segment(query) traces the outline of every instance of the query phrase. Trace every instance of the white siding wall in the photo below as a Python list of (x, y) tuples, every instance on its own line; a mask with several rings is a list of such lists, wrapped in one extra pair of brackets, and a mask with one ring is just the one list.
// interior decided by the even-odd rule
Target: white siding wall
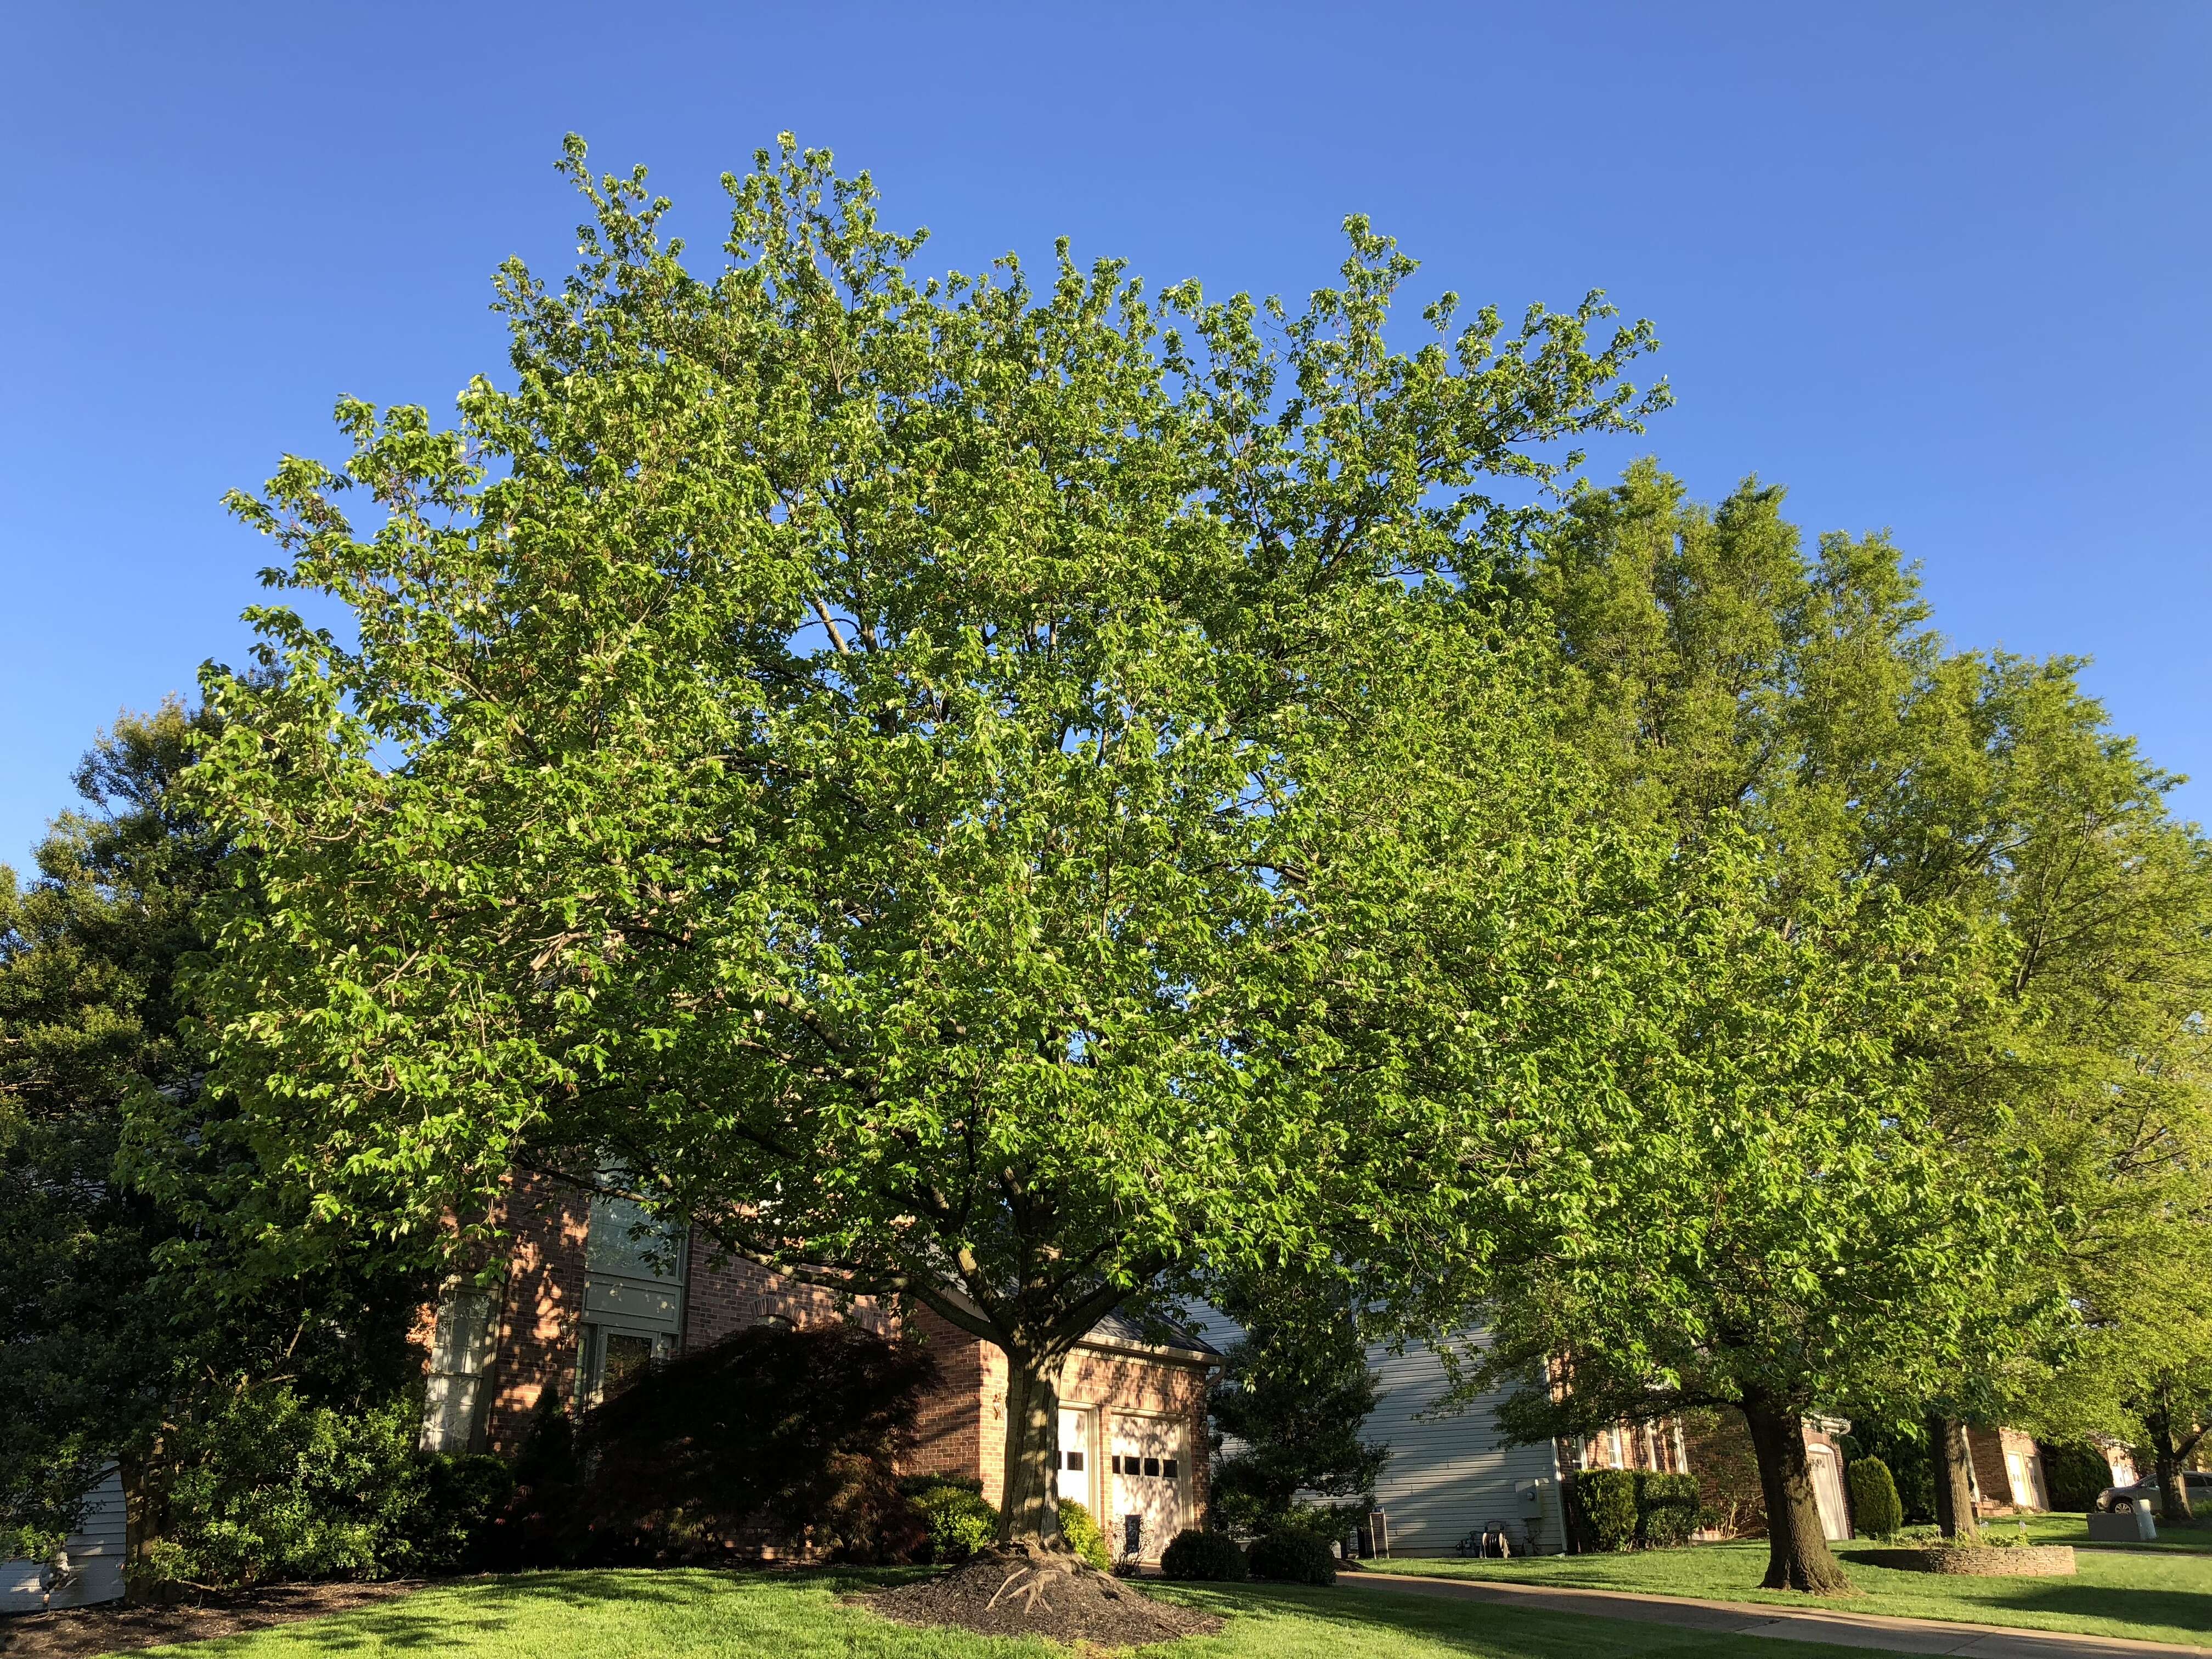
[[(1387, 1516), (1393, 1555), (1449, 1555), (1468, 1533), (1503, 1522), (1526, 1540), (1533, 1553), (1564, 1553), (1566, 1547), (1559, 1468), (1551, 1443), (1508, 1448), (1498, 1444), (1494, 1412), (1508, 1390), (1479, 1398), (1462, 1414), (1422, 1421), (1419, 1414), (1443, 1394), (1446, 1385), (1443, 1363), (1429, 1348), (1413, 1346), (1395, 1357), (1379, 1346), (1370, 1350), (1367, 1363), (1379, 1377), (1378, 1405), (1364, 1426), (1363, 1437), (1389, 1443), (1392, 1455), (1376, 1485), (1376, 1498)], [(1217, 1310), (1200, 1304), (1187, 1310), (1186, 1323), (1225, 1352), (1242, 1335), (1241, 1328)]]
[[(77, 1607), (122, 1598), (125, 1592), (123, 1569), (125, 1544), (125, 1501), (118, 1473), (112, 1468), (90, 1495), (82, 1529), (67, 1539), (64, 1553), (76, 1577), (54, 1592), (51, 1605), (57, 1607)], [(19, 1559), (0, 1563), (0, 1613), (36, 1612), (44, 1605), (40, 1583), (41, 1563)]]
[(1552, 1443), (1510, 1447), (1499, 1444), (1494, 1412), (1510, 1389), (1481, 1396), (1455, 1416), (1424, 1419), (1420, 1414), (1443, 1395), (1447, 1385), (1442, 1361), (1425, 1346), (1410, 1346), (1401, 1356), (1371, 1349), (1368, 1363), (1379, 1376), (1382, 1394), (1363, 1433), (1389, 1443), (1391, 1457), (1376, 1487), (1376, 1498), (1387, 1516), (1393, 1555), (1449, 1555), (1469, 1532), (1503, 1523), (1534, 1553), (1560, 1553), (1565, 1549), (1559, 1468)]

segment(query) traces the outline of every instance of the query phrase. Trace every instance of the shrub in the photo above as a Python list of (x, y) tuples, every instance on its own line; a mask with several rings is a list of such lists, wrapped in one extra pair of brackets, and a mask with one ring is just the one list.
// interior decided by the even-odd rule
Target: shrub
[(417, 1512), (410, 1528), (414, 1571), (451, 1572), (483, 1563), (487, 1558), (489, 1528), (513, 1498), (516, 1484), (512, 1468), (500, 1457), (484, 1455), (443, 1455), (428, 1454), (422, 1455), (422, 1489)]
[(2053, 1510), (2062, 1511), (2088, 1511), (2102, 1491), (2114, 1484), (2110, 1464), (2104, 1453), (2091, 1443), (2075, 1442), (2044, 1445), (2041, 1449), (2044, 1470)]
[(1636, 1540), (1642, 1547), (1670, 1547), (1686, 1544), (1700, 1521), (1700, 1494), (1696, 1479), (1689, 1474), (1643, 1471), (1636, 1474), (1633, 1490), (1637, 1510)]
[(1331, 1585), (1337, 1577), (1336, 1561), (1328, 1543), (1309, 1533), (1295, 1530), (1280, 1530), (1267, 1534), (1253, 1545), (1246, 1559), (1251, 1577), (1278, 1582)]
[(307, 1403), (286, 1382), (244, 1387), (220, 1401), (206, 1416), (180, 1425), (167, 1439), (164, 1486), (154, 1498), (152, 1525), (136, 1577), (146, 1580), (238, 1588), (286, 1578), (373, 1578), (416, 1567), (419, 1556), (414, 1538), (425, 1502), (425, 1464), (416, 1451), (420, 1407), (409, 1395), (353, 1413)]
[(1881, 1458), (1869, 1456), (1854, 1461), (1848, 1465), (1847, 1474), (1856, 1532), (1875, 1540), (1894, 1538), (1904, 1526), (1903, 1506), (1891, 1471)]
[(1597, 1552), (1623, 1552), (1635, 1547), (1638, 1528), (1637, 1473), (1624, 1469), (1594, 1469), (1576, 1474), (1574, 1490), (1585, 1547)]
[(1243, 1582), (1251, 1575), (1245, 1552), (1224, 1534), (1187, 1528), (1178, 1533), (1168, 1544), (1162, 1558), (1162, 1571), (1167, 1578), (1209, 1582)]
[(843, 1560), (903, 1560), (926, 1543), (925, 1518), (901, 1489), (896, 1460), (911, 1444), (921, 1402), (938, 1376), (935, 1362), (918, 1344), (890, 1341), (845, 1322), (805, 1329), (759, 1324), (647, 1372), (576, 1425), (574, 1488), (560, 1492), (559, 1447), (548, 1443), (546, 1486), (531, 1494), (537, 1526), (526, 1557), (535, 1559), (659, 1562), (724, 1559), (733, 1550), (809, 1544)]
[(1058, 1501), (1059, 1522), (1063, 1540), (1086, 1565), (1102, 1571), (1110, 1571), (1111, 1559), (1102, 1532), (1086, 1506), (1074, 1499), (1062, 1498)]
[(915, 1553), (917, 1559), (950, 1565), (963, 1561), (994, 1540), (1000, 1517), (998, 1510), (980, 1495), (980, 1481), (972, 1485), (936, 1480), (913, 1494), (911, 1501), (922, 1517), (927, 1542)]

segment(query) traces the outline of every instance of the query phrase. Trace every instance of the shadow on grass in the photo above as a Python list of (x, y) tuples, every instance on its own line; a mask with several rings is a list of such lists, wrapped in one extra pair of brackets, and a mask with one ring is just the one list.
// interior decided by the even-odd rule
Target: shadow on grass
[(833, 1597), (888, 1587), (928, 1575), (933, 1568), (830, 1568), (814, 1569), (569, 1569), (433, 1582), (404, 1600), (303, 1621), (179, 1644), (198, 1659), (218, 1659), (280, 1634), (295, 1650), (313, 1654), (342, 1654), (365, 1649), (419, 1650), (446, 1649), (474, 1638), (493, 1645), (520, 1624), (544, 1619), (550, 1610), (593, 1611), (616, 1603), (651, 1606), (678, 1613), (699, 1613), (716, 1595), (814, 1591)]
[[(2078, 1577), (1956, 1577), (1869, 1565), (1855, 1552), (1839, 1552), (1872, 1604), (1886, 1603), (1889, 1598), (1938, 1597), (1951, 1605), (1947, 1618), (1972, 1621), (2002, 1622), (2006, 1613), (2100, 1621), (2140, 1635), (2143, 1627), (2199, 1635), (2212, 1633), (2212, 1592), (2085, 1581)], [(1869, 1605), (1869, 1611), (1892, 1611), (1887, 1605)], [(1898, 1608), (1904, 1616), (1928, 1616)]]
[[(1413, 1638), (1486, 1659), (1636, 1659), (1639, 1656), (1681, 1655), (1719, 1656), (1721, 1659), (1775, 1659), (1772, 1641), (1706, 1630), (1510, 1607), (1385, 1587), (1327, 1589), (1270, 1585), (1228, 1588), (1148, 1584), (1146, 1588), (1225, 1617), (1256, 1620), (1297, 1619), (1353, 1636)], [(1865, 1650), (1792, 1642), (1790, 1659), (1841, 1659)], [(1215, 1642), (1230, 1646), (1241, 1632), (1233, 1628)], [(1201, 1652), (1207, 1644), (1202, 1640), (1190, 1644)], [(1148, 1650), (1163, 1655), (1176, 1649)]]

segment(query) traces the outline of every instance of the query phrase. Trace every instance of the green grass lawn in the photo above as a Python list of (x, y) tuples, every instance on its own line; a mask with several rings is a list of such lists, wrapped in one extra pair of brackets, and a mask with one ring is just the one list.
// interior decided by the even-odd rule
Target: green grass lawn
[(2212, 1555), (2087, 1549), (2078, 1555), (2079, 1576), (2069, 1578), (1986, 1578), (1952, 1577), (1871, 1566), (1853, 1559), (1853, 1550), (1877, 1547), (1861, 1540), (1838, 1549), (1859, 1595), (1849, 1600), (1824, 1600), (1755, 1589), (1766, 1566), (1767, 1547), (1764, 1542), (1708, 1545), (1634, 1553), (1529, 1558), (1514, 1561), (1437, 1559), (1375, 1563), (1377, 1570), (1446, 1577), (1487, 1579), (1793, 1606), (1830, 1606), (1881, 1614), (1974, 1622), (2212, 1645)]
[[(2038, 1543), (2068, 1544), (2101, 1549), (2116, 1548), (2212, 1553), (2212, 1521), (2201, 1516), (2192, 1526), (2177, 1528), (2160, 1522), (2160, 1536), (2155, 1541), (2120, 1546), (2088, 1543), (2085, 1516), (2078, 1513), (2051, 1513), (2027, 1516), (2025, 1522), (2031, 1537)], [(2014, 1531), (2021, 1522), (2000, 1519), (1986, 1523), (1989, 1530), (2003, 1534)]]
[[(904, 1627), (844, 1602), (842, 1596), (897, 1577), (882, 1573), (721, 1574), (702, 1571), (552, 1572), (447, 1583), (360, 1611), (239, 1636), (147, 1651), (204, 1659), (368, 1659), (432, 1654), (504, 1659), (1061, 1659), (1070, 1650), (1049, 1644)], [(1627, 1659), (1662, 1655), (1681, 1659), (1776, 1659), (1771, 1642), (1661, 1626), (1365, 1590), (1244, 1587), (1212, 1590), (1174, 1586), (1164, 1593), (1228, 1617), (1224, 1632), (1148, 1650), (1183, 1659)], [(1850, 1659), (1851, 1650), (1791, 1644), (1789, 1659)]]

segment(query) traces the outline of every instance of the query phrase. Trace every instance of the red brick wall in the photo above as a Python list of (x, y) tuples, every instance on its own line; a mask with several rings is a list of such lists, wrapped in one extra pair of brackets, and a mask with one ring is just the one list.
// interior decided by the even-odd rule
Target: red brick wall
[(978, 1478), (984, 1483), (985, 1495), (995, 1504), (1003, 1486), (1003, 1372), (997, 1392), (1000, 1414), (996, 1437), (987, 1455), (985, 1416), (991, 1389), (986, 1384), (993, 1359), (1003, 1365), (1003, 1356), (918, 1304), (902, 1312), (905, 1330), (927, 1346), (939, 1364), (941, 1382), (925, 1401), (919, 1420), (917, 1445), (904, 1462), (907, 1472), (951, 1474)]
[(705, 1346), (762, 1320), (778, 1319), (800, 1328), (848, 1316), (867, 1328), (888, 1334), (893, 1322), (878, 1302), (867, 1297), (848, 1300), (826, 1289), (805, 1285), (752, 1262), (719, 1255), (711, 1243), (694, 1234), (687, 1258), (684, 1301), (683, 1346), (687, 1349)]
[(490, 1373), (492, 1395), (485, 1422), (489, 1449), (507, 1455), (518, 1449), (543, 1390), (553, 1387), (563, 1399), (573, 1390), (584, 1282), (584, 1245), (589, 1215), (588, 1197), (574, 1189), (533, 1176), (521, 1176), (512, 1185), (501, 1205), (501, 1224), (513, 1237), (513, 1255), (499, 1318), (498, 1342)]

